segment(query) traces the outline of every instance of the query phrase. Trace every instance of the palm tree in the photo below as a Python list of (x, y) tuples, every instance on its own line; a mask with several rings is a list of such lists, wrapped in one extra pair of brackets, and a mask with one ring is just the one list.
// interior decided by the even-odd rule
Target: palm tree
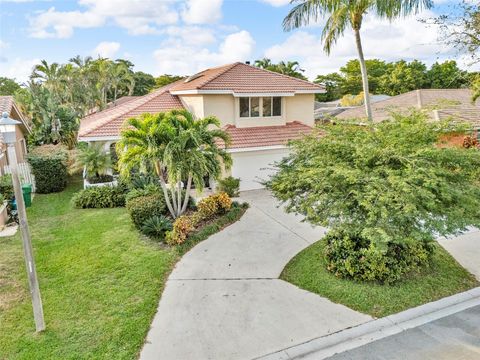
[(113, 93), (113, 104), (115, 104), (117, 99), (119, 88), (123, 87), (128, 90), (128, 95), (131, 95), (133, 91), (135, 83), (132, 73), (128, 67), (123, 61), (118, 61), (120, 62), (113, 63), (110, 69), (110, 82), (111, 90)]
[(271, 61), (271, 60), (267, 58), (265, 58), (261, 59), (255, 60), (254, 65), (257, 67), (264, 69), (268, 69), (274, 65)]
[(343, 34), (348, 27), (353, 30), (358, 53), (361, 71), (364, 94), (364, 101), (367, 118), (372, 122), (372, 115), (369, 96), (369, 90), (367, 73), (360, 34), (361, 27), (364, 16), (368, 13), (391, 20), (399, 17), (417, 13), (424, 8), (428, 9), (433, 6), (432, 0), (292, 0), (291, 3), (298, 3), (291, 10), (283, 21), (283, 26), (285, 31), (289, 31), (307, 25), (311, 22), (315, 22), (321, 18), (328, 16), (322, 34), (322, 39), (324, 43), (324, 51), (328, 54), (330, 54), (332, 47)]
[[(117, 144), (117, 151), (119, 155), (119, 165), (121, 173), (127, 177), (134, 168), (146, 169), (150, 167), (154, 169), (159, 179), (168, 208), (173, 218), (176, 218), (185, 212), (188, 204), (190, 190), (193, 182), (196, 187), (197, 191), (202, 191), (204, 186), (202, 179), (206, 176), (217, 178), (221, 175), (221, 166), (222, 160), (227, 168), (231, 166), (231, 157), (227, 152), (217, 146), (217, 141), (221, 140), (228, 144), (228, 136), (223, 130), (219, 129), (220, 124), (218, 119), (211, 117), (195, 120), (193, 115), (185, 110), (173, 110), (166, 113), (160, 113), (155, 115), (143, 114), (139, 117), (127, 120), (126, 127), (121, 134), (121, 139)], [(186, 193), (182, 192), (182, 181), (186, 181)]]
[(304, 69), (301, 69), (299, 64), (298, 61), (290, 61), (286, 62), (284, 61), (280, 61), (276, 67), (277, 67), (279, 73), (290, 76), (303, 79), (306, 80), (307, 78), (303, 75)]
[(112, 163), (110, 155), (104, 151), (101, 144), (93, 144), (81, 149), (77, 157), (76, 163), (74, 165), (75, 170), (79, 170), (83, 168), (87, 179), (92, 178), (98, 178), (103, 175), (106, 175), (111, 168), (112, 167)]

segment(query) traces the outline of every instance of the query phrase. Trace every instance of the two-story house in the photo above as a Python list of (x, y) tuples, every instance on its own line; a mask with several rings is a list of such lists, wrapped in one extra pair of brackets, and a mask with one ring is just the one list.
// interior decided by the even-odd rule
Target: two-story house
[(88, 116), (82, 119), (79, 134), (79, 140), (89, 142), (103, 142), (107, 151), (119, 138), (120, 131), (125, 120), (143, 113), (156, 113), (173, 109), (187, 109), (197, 117), (215, 116), (220, 120), (222, 128), (230, 134), (232, 141), (228, 149), (233, 159), (231, 175), (241, 179), (241, 190), (249, 190), (261, 188), (259, 180), (266, 179), (271, 172), (271, 164), (288, 154), (287, 144), (288, 140), (296, 139), (311, 131), (314, 124), (314, 94), (325, 92), (323, 86), (237, 62), (223, 66), (208, 69), (140, 97), (132, 97), (116, 106)]

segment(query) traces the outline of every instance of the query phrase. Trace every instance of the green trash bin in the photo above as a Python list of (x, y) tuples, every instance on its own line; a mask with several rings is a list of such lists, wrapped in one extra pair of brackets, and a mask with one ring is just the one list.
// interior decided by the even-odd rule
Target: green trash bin
[(32, 189), (32, 185), (30, 184), (23, 184), (22, 187), (23, 196), (25, 204), (26, 207), (30, 207), (32, 203), (32, 195), (31, 197)]

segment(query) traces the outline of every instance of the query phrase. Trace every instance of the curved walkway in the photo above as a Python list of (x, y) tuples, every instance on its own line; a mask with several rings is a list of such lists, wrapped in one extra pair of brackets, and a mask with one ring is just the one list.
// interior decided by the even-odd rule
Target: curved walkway
[(164, 359), (172, 360), (233, 359), (251, 359), (371, 320), (370, 316), (359, 313), (278, 279), (283, 268), (294, 255), (323, 236), (324, 230), (300, 222), (300, 217), (284, 213), (267, 191), (246, 192), (241, 197), (251, 205), (241, 220), (196, 246), (182, 258), (169, 277), (144, 347), (140, 356), (141, 360)]

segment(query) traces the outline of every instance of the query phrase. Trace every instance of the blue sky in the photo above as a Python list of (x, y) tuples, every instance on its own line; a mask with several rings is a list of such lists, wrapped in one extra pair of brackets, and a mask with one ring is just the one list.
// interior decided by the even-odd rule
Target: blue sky
[[(77, 54), (129, 59), (136, 65), (135, 69), (158, 75), (163, 73), (180, 74), (190, 74), (205, 68), (235, 61), (253, 60), (266, 56), (275, 60), (298, 60), (312, 80), (317, 74), (335, 71), (347, 61), (357, 56), (352, 35), (349, 31), (339, 42), (329, 57), (322, 52), (320, 37), (322, 23), (288, 33), (283, 32), (281, 23), (291, 6), (286, 0), (81, 0), (48, 1), (10, 0), (0, 0), (0, 76), (14, 77), (21, 81), (26, 79), (33, 65), (41, 59), (51, 62), (64, 62)], [(376, 57), (386, 60), (410, 59), (417, 58), (427, 63), (457, 57), (454, 52), (437, 43), (437, 29), (422, 24), (417, 20), (449, 11), (455, 2), (447, 0), (436, 0), (434, 9), (410, 18), (398, 20), (392, 24), (370, 16), (365, 19), (362, 33), (366, 57)], [(463, 66), (468, 66), (463, 59), (458, 59)]]

